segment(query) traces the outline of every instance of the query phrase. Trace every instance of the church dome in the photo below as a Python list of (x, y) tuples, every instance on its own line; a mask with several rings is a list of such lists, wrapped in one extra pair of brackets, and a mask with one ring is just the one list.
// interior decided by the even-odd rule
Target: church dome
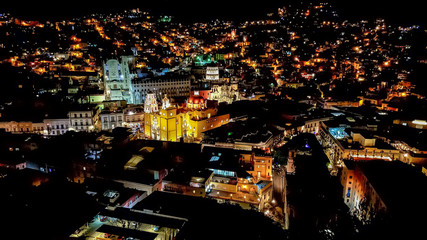
[(204, 104), (206, 100), (204, 99), (205, 98), (199, 95), (194, 95), (192, 96), (188, 99), (187, 103), (196, 104)]
[(189, 109), (198, 110), (206, 108), (207, 104), (207, 102), (204, 97), (203, 97), (199, 95), (192, 95), (187, 101), (187, 108)]

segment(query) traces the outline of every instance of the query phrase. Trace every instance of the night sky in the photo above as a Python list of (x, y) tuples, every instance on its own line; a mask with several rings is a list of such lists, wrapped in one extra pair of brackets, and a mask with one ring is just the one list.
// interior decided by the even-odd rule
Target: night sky
[[(83, 15), (88, 13), (135, 8), (145, 9), (150, 10), (155, 13), (161, 13), (176, 16), (183, 20), (204, 20), (218, 17), (225, 18), (251, 18), (264, 15), (268, 12), (274, 11), (279, 7), (295, 1), (265, 0), (255, 2), (247, 0), (211, 0), (207, 1), (199, 0), (164, 0), (148, 1), (144, 0), (118, 1), (102, 1), (98, 0), (84, 1), (79, 0), (61, 1), (47, 0), (49, 1), (33, 1), (30, 3), (25, 3), (21, 1), (2, 3), (0, 10), (12, 12), (16, 16), (25, 16), (31, 18), (57, 18)], [(418, 0), (412, 0), (400, 1), (398, 5), (394, 1), (386, 0), (361, 0), (357, 1), (335, 0), (331, 0), (338, 8), (339, 14), (346, 18), (356, 19), (363, 18), (383, 17), (391, 22), (409, 24), (425, 24), (427, 19), (423, 15), (423, 8)]]

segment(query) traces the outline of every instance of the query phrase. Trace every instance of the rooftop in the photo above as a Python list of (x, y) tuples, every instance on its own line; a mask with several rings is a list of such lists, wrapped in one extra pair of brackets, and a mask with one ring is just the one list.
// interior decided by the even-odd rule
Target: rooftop
[[(390, 162), (386, 161), (374, 160), (376, 161), (357, 162), (356, 164), (362, 171), (381, 198), (385, 203), (387, 207), (392, 213), (401, 214), (410, 214), (413, 218), (413, 214), (420, 214), (425, 213), (425, 208), (424, 206), (427, 201), (427, 192), (422, 190), (427, 188), (427, 177), (421, 172), (420, 167), (415, 167), (399, 161), (394, 161)], [(410, 204), (407, 204), (409, 200)]]
[(208, 138), (204, 141), (207, 143), (214, 142), (236, 142), (251, 143), (256, 144), (266, 142), (273, 137), (273, 133), (274, 129), (268, 127), (268, 126), (258, 119), (250, 119), (247, 121), (241, 121), (231, 122), (218, 128), (210, 130), (205, 132), (205, 136)]
[(149, 232), (139, 231), (131, 229), (116, 227), (109, 225), (105, 225), (105, 224), (96, 230), (96, 232), (106, 233), (119, 236), (119, 237), (132, 238), (148, 240), (155, 240), (158, 235), (159, 234)]
[(260, 190), (264, 188), (273, 182), (270, 181), (262, 180), (258, 182), (255, 184), (257, 186), (258, 190)]
[(178, 229), (182, 228), (186, 221), (182, 219), (178, 219), (174, 217), (169, 217), (164, 215), (160, 215), (155, 213), (149, 213), (140, 211), (136, 211), (131, 209), (119, 207), (112, 211), (105, 209), (98, 214), (98, 215), (111, 217), (120, 219), (124, 219), (157, 226)]

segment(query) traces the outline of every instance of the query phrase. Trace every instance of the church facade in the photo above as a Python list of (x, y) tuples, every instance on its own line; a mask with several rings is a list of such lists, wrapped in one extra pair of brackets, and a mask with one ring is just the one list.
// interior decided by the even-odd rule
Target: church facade
[(116, 59), (111, 59), (107, 61), (104, 65), (104, 94), (106, 100), (125, 100), (129, 103), (133, 103), (133, 98), (131, 92), (131, 86), (132, 76), (130, 72), (129, 65), (132, 61), (132, 57), (122, 56), (120, 61)]
[(145, 120), (144, 132), (145, 136), (150, 139), (166, 141), (179, 141), (182, 137), (184, 141), (197, 142), (201, 140), (203, 132), (219, 127), (229, 122), (229, 114), (217, 116), (217, 108), (207, 108), (207, 100), (200, 96), (196, 95), (189, 98), (184, 106), (179, 106), (170, 102), (166, 95), (163, 99), (161, 107), (159, 110), (154, 93), (149, 93), (146, 98), (144, 107), (145, 111), (144, 122)]

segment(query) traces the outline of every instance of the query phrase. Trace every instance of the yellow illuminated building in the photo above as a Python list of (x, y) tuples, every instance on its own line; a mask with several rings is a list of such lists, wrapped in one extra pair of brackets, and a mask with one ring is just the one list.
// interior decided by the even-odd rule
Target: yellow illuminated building
[(257, 181), (264, 180), (272, 181), (272, 164), (273, 160), (272, 156), (268, 155), (257, 155), (254, 153), (250, 153), (252, 154), (241, 154), (241, 161), (247, 163), (252, 163), (255, 167), (251, 170), (246, 171)]
[(185, 107), (179, 107), (174, 104), (171, 104), (168, 98), (166, 96), (162, 101), (162, 107), (158, 111), (158, 106), (153, 93), (147, 94), (145, 102), (145, 113), (144, 117), (145, 121), (144, 132), (146, 137), (152, 139), (166, 141), (179, 141), (180, 137), (190, 141), (197, 141), (201, 140), (203, 132), (219, 127), (229, 122), (229, 114), (217, 116), (217, 108), (207, 108), (207, 101), (201, 96), (191, 96), (187, 101)]

